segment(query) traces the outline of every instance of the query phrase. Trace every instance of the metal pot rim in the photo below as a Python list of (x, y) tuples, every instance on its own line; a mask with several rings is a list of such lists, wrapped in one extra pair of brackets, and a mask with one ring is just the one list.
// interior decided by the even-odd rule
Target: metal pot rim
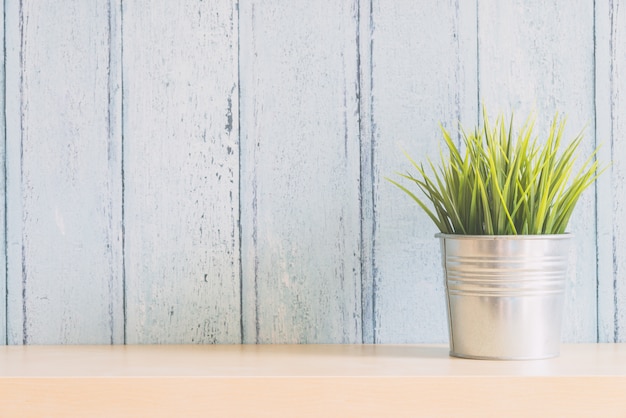
[(442, 239), (457, 239), (480, 240), (549, 240), (570, 239), (574, 236), (572, 233), (556, 234), (545, 234), (523, 235), (473, 235), (453, 234), (437, 233), (434, 237)]

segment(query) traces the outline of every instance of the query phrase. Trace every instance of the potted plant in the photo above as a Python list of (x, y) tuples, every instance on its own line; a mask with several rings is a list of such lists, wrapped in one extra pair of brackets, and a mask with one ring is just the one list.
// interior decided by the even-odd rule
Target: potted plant
[(458, 147), (445, 129), (441, 127), (447, 152), (442, 152), (439, 167), (429, 159), (427, 165), (417, 163), (407, 155), (415, 171), (400, 175), (409, 185), (388, 179), (409, 195), (439, 228), (444, 273), (451, 356), (484, 359), (534, 359), (559, 356), (570, 235), (565, 230), (581, 193), (593, 183), (599, 174), (596, 150), (580, 165), (575, 168), (578, 148), (583, 138), (582, 132), (568, 144), (563, 144), (564, 120), (556, 114), (546, 139), (539, 142), (533, 133), (534, 125), (531, 117), (514, 133), (513, 116), (507, 125), (503, 116), (498, 117), (492, 127), (483, 107), (483, 126), (470, 133), (462, 132), (463, 148)]

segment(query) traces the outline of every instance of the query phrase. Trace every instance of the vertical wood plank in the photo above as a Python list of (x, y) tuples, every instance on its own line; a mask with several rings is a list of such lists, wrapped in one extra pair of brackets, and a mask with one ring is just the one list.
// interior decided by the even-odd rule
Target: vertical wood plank
[(238, 148), (237, 3), (231, 0), (209, 1), (188, 0), (180, 2), (125, 1), (123, 10), (124, 132), (124, 200), (127, 331), (127, 343), (241, 343), (239, 236)]
[[(537, 132), (544, 139), (556, 110), (568, 115), (568, 122), (564, 140), (570, 140), (587, 125), (581, 152), (587, 155), (593, 150), (595, 142), (594, 91), (594, 13), (592, 0), (569, 1), (566, 8), (558, 1), (533, 1), (519, 0), (505, 3), (482, 1), (478, 2), (479, 75), (480, 99), (493, 113), (501, 111), (523, 115), (535, 110), (537, 117)], [(596, 340), (596, 238), (595, 191), (593, 187), (583, 195), (572, 218), (569, 230), (575, 234), (569, 276), (564, 322), (563, 339), (569, 342), (590, 342)]]
[(52, 2), (7, 2), (7, 87), (7, 154), (8, 246), (8, 340), (9, 344), (115, 343), (123, 341), (123, 325), (121, 277), (121, 189), (120, 140), (111, 124), (110, 105), (114, 101), (110, 77), (115, 75), (113, 49), (115, 12), (108, 1), (50, 3)]
[(358, 1), (296, 2), (285, 0), (269, 2), (253, 1), (241, 3), (241, 59), (242, 193), (242, 253), (243, 261), (244, 341), (264, 343), (344, 343), (361, 341), (359, 154), (359, 124), (357, 51), (358, 47)]
[[(0, 345), (6, 344), (6, 294), (7, 290), (6, 285), (6, 170), (6, 112), (4, 112), (6, 104), (6, 83), (2, 83), (0, 95), (0, 109), (4, 110), (0, 118), (0, 159), (2, 170), (0, 170), (0, 222), (2, 223), (0, 237)], [(0, 21), (0, 56), (6, 57), (5, 40), (5, 29), (4, 14), (5, 10), (4, 1), (0, 6), (0, 16), (4, 16)], [(0, 65), (0, 80), (6, 80), (5, 75), (5, 67), (6, 59)]]
[(626, 5), (623, 1), (616, 0), (608, 2), (596, 2), (595, 22), (596, 56), (596, 111), (597, 125), (596, 129), (598, 142), (603, 144), (598, 158), (605, 163), (611, 162), (609, 169), (598, 181), (597, 193), (598, 223), (598, 338), (599, 342), (626, 342), (626, 262), (623, 255), (626, 250), (626, 210), (623, 205), (626, 197), (625, 179), (626, 143), (624, 139), (626, 132), (626, 102), (623, 98), (626, 87), (626, 77), (623, 73), (626, 68)]
[(416, 160), (438, 156), (442, 138), (439, 126), (440, 121), (448, 130), (457, 131), (458, 121), (473, 127), (476, 119), (476, 63), (475, 2), (437, 2), (421, 3), (374, 0), (372, 14), (372, 127), (373, 263), (374, 337), (376, 343), (439, 342), (448, 340), (443, 277), (438, 239), (434, 238), (436, 228), (411, 199), (384, 179), (411, 168), (403, 154), (404, 150)]
[[(9, 261), (14, 260), (21, 265), (21, 236), (10, 236), (9, 231), (9, 224), (17, 231), (21, 231), (22, 219), (21, 185), (19, 181), (9, 181), (9, 172), (19, 173), (21, 161), (22, 92), (21, 71), (21, 10), (18, 2), (3, 2), (5, 9), (4, 21), (5, 51), (5, 124), (5, 213), (6, 220), (5, 237), (6, 247), (5, 272), (6, 276), (5, 303), (6, 326), (5, 335), (6, 344), (11, 343), (9, 317), (9, 300), (12, 296), (19, 303), (19, 295), (21, 284), (17, 280), (9, 280)], [(12, 313), (13, 321), (23, 322), (23, 314), (19, 310)], [(12, 201), (9, 196), (17, 196)], [(12, 103), (11, 107), (7, 103)]]
[(614, 298), (615, 310), (614, 321), (615, 325), (614, 336), (614, 342), (626, 342), (626, 261), (623, 256), (626, 252), (626, 115), (626, 4), (622, 1), (616, 0), (611, 3), (613, 8), (612, 19), (612, 27), (614, 31), (612, 46), (614, 58), (613, 62), (614, 80), (613, 90), (615, 95), (615, 101), (612, 115), (614, 116), (612, 142), (613, 153), (611, 158), (614, 165), (612, 172), (613, 194), (616, 200), (614, 214), (614, 238), (615, 246), (614, 251), (616, 263), (613, 282), (615, 294)]
[(374, 125), (372, 110), (372, 89), (373, 85), (372, 68), (373, 25), (372, 18), (373, 0), (359, 0), (358, 28), (359, 34), (358, 52), (359, 80), (359, 122), (361, 155), (360, 178), (361, 214), (361, 306), (362, 340), (364, 344), (371, 344), (375, 342), (375, 332), (374, 265), (374, 224), (373, 165), (372, 139)]

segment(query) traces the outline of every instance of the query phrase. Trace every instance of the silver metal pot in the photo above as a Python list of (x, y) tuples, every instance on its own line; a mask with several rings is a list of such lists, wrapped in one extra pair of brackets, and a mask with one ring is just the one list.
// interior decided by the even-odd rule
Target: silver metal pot
[(450, 341), (450, 355), (464, 358), (513, 360), (550, 358), (560, 355), (561, 329), (568, 261), (570, 235), (477, 236), (436, 234), (440, 238), (445, 279)]

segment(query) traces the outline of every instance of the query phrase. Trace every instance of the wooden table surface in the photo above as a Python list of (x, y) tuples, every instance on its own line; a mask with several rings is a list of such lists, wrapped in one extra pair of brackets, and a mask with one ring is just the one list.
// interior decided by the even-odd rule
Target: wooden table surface
[(0, 417), (58, 417), (85, 416), (94, 417), (221, 416), (298, 417), (321, 416), (355, 417), (374, 416), (388, 417), (453, 416), (545, 416), (626, 417), (626, 344), (574, 344), (562, 346), (561, 356), (555, 359), (531, 361), (499, 361), (467, 360), (448, 357), (448, 347), (439, 345), (171, 345), (147, 346), (0, 346)]

